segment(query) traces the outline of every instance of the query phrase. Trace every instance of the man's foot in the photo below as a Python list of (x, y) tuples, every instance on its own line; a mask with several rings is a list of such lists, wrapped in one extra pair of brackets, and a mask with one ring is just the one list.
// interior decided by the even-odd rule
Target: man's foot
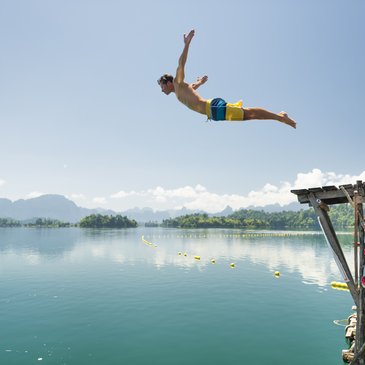
[(288, 117), (288, 114), (285, 112), (283, 111), (278, 114), (281, 118), (281, 122), (290, 126), (296, 129), (296, 122)]

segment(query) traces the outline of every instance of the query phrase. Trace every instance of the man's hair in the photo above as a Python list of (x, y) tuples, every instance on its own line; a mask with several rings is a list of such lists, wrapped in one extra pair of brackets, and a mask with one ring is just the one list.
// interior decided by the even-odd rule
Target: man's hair
[(173, 76), (169, 74), (165, 74), (163, 75), (162, 75), (158, 81), (157, 81), (159, 85), (163, 84), (167, 84), (168, 81), (173, 82)]

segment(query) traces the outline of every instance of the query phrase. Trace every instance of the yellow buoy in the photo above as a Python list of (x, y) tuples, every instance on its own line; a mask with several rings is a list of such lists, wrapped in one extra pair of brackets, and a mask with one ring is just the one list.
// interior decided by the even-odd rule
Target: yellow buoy
[(178, 252), (178, 255), (181, 256), (183, 254), (180, 252)]
[(274, 275), (276, 276), (274, 277), (279, 277), (280, 276), (280, 272), (279, 271), (275, 271)]
[(212, 264), (215, 264), (216, 262), (215, 258), (214, 260), (213, 258), (211, 261)]
[(340, 290), (348, 290), (348, 285), (346, 283), (338, 282), (333, 281), (332, 283), (331, 281), (331, 284), (332, 288)]
[(187, 253), (185, 251), (184, 254), (185, 258), (187, 255)]
[(200, 260), (200, 256), (196, 256), (198, 255), (194, 256), (194, 257), (196, 260)]
[(234, 268), (235, 266), (234, 262), (233, 264), (232, 262), (230, 265), (231, 268)]

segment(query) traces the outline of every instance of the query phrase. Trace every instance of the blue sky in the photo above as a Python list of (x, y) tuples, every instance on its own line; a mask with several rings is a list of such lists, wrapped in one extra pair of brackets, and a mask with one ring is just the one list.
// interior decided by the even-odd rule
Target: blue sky
[[(219, 6), (207, 1), (147, 1), (77, 0), (71, 1), (15, 0), (2, 3), (0, 18), (0, 124), (1, 128), (0, 197), (14, 200), (49, 193), (63, 194), (81, 206), (110, 208), (120, 210), (137, 206), (161, 209), (185, 206), (216, 211), (228, 204), (235, 208), (251, 205), (284, 204), (296, 199), (287, 191), (291, 188), (355, 182), (358, 177), (365, 179), (362, 149), (365, 132), (363, 110), (365, 76), (364, 1), (312, 0), (303, 2), (288, 0), (227, 1)], [(156, 81), (165, 72), (174, 73), (183, 47), (183, 37), (191, 28), (196, 30), (186, 67), (186, 80), (193, 82), (197, 76), (208, 75), (210, 80), (198, 90), (204, 98), (222, 97), (231, 102), (242, 99), (247, 107), (261, 107), (277, 112), (284, 110), (299, 123), (296, 130), (272, 121), (261, 121), (238, 123), (206, 123), (205, 118), (181, 105), (173, 95), (167, 96), (161, 93)]]

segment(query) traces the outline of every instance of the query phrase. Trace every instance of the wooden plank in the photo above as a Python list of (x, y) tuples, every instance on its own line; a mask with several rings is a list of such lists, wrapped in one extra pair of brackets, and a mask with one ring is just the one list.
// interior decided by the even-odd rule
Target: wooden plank
[(324, 186), (321, 188), (325, 191), (337, 190), (339, 189), (335, 186)]
[[(338, 190), (322, 191), (313, 192), (317, 198), (321, 200), (327, 204), (336, 204), (348, 202), (346, 197), (342, 191), (337, 189)], [(298, 201), (303, 204), (304, 203), (309, 203), (309, 194), (300, 194), (302, 195), (297, 195)]]
[(308, 190), (310, 193), (314, 193), (321, 192), (323, 191), (322, 187), (317, 187), (313, 188), (308, 188)]
[(323, 199), (324, 202), (328, 205), (344, 204), (348, 203), (348, 201), (346, 197), (341, 197), (343, 198), (338, 197), (340, 198), (327, 199)]
[[(320, 187), (305, 189), (300, 189), (290, 190), (293, 194), (297, 195), (298, 202), (302, 204), (310, 204), (309, 194), (313, 193), (317, 198), (321, 200), (328, 205), (348, 203), (348, 200), (346, 196), (343, 191), (335, 186), (324, 186)], [(343, 186), (348, 193), (351, 198), (353, 197), (356, 190), (354, 185), (348, 184), (346, 185), (340, 185), (340, 187)], [(361, 191), (363, 187), (361, 183)], [(363, 189), (365, 192), (365, 184)], [(365, 199), (365, 193), (364, 196)]]
[(291, 194), (292, 193), (296, 195), (300, 195), (307, 194), (309, 193), (307, 189), (297, 189), (295, 190), (291, 190)]
[(299, 203), (304, 204), (309, 203), (308, 194), (304, 194), (306, 195), (300, 195), (297, 197), (299, 202)]
[(351, 190), (355, 189), (354, 185), (350, 184), (346, 184), (342, 185), (339, 186), (342, 186), (346, 189), (353, 189)]

